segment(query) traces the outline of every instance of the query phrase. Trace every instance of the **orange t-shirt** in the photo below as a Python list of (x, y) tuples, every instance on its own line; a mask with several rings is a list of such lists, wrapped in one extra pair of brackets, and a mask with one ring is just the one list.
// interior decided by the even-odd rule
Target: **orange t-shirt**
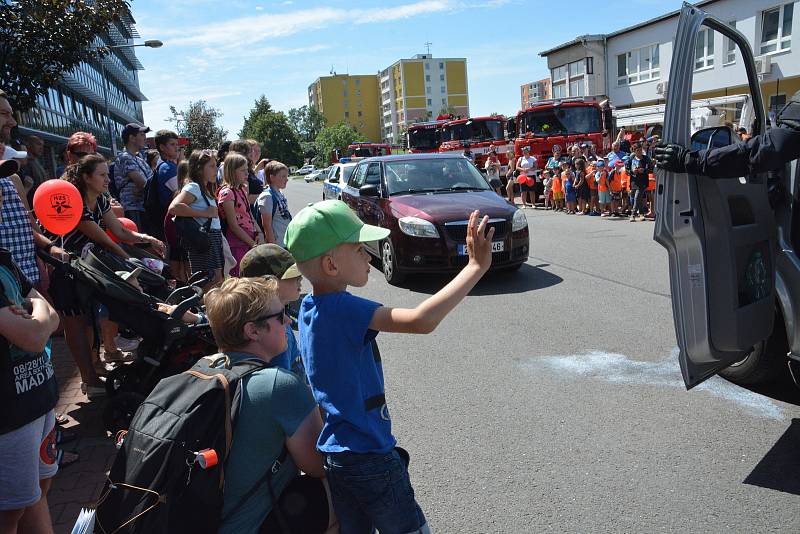
[(597, 184), (595, 178), (595, 170), (593, 166), (586, 171), (585, 179), (588, 186), (590, 190), (597, 190)]
[(611, 191), (615, 193), (622, 191), (623, 187), (623, 183), (621, 173), (618, 169), (613, 175), (610, 182)]
[(599, 192), (608, 192), (608, 185), (607, 174), (605, 171), (601, 171), (598, 179), (597, 184)]
[(621, 186), (623, 190), (630, 190), (630, 178), (627, 171), (624, 167), (620, 167), (617, 171), (618, 176), (619, 175)]
[(551, 188), (552, 186), (552, 191), (555, 193), (560, 193), (562, 190), (562, 180), (560, 176), (559, 175), (555, 175), (552, 179)]
[(654, 174), (652, 173), (648, 174), (649, 181), (647, 189), (649, 191), (655, 190), (656, 186), (656, 179)]

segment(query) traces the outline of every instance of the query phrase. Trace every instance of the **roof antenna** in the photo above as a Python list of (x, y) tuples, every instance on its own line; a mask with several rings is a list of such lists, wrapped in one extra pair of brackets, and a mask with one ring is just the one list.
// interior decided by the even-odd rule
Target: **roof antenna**
[(427, 50), (427, 54), (430, 55), (431, 53), (431, 47), (432, 43), (428, 41), (424, 43), (426, 44), (425, 45)]

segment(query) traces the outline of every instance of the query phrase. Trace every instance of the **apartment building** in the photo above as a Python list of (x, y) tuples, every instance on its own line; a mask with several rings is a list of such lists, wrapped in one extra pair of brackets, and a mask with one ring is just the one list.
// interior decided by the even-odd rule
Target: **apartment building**
[[(110, 120), (118, 148), (123, 145), (120, 135), (125, 124), (132, 122), (143, 123), (142, 102), (148, 99), (140, 92), (138, 74), (143, 67), (135, 55), (135, 48), (112, 48), (133, 44), (133, 40), (140, 37), (136, 29), (134, 20), (128, 11), (112, 23), (107, 32), (96, 37), (91, 47), (110, 46), (110, 53), (104, 57), (81, 63), (71, 71), (64, 74), (60, 80), (44, 94), (38, 97), (35, 107), (18, 115), (19, 137), (35, 134), (45, 140), (45, 152), (42, 163), (50, 174), (54, 174), (60, 154), (63, 150), (70, 135), (78, 130), (91, 133), (97, 138), (99, 151), (110, 155), (112, 147), (108, 124)], [(108, 114), (106, 110), (104, 96), (108, 99)]]
[(520, 109), (524, 110), (539, 101), (552, 98), (551, 93), (551, 82), (550, 78), (546, 78), (521, 85), (521, 105)]
[(375, 142), (380, 139), (381, 133), (379, 110), (379, 103), (378, 80), (377, 75), (362, 75), (334, 74), (330, 76), (319, 77), (308, 88), (309, 107), (313, 107), (323, 114), (328, 124), (332, 125), (344, 122), (352, 126), (368, 140)]
[(403, 143), (402, 134), (406, 127), (415, 122), (432, 118), (448, 110), (459, 116), (469, 117), (469, 103), (466, 58), (435, 58), (428, 54), (417, 54), (413, 58), (400, 60), (379, 72), (381, 132), (381, 141), (389, 143)]
[[(606, 35), (584, 35), (539, 54), (547, 59), (551, 75), (553, 98), (580, 96), (605, 96), (616, 109), (663, 103), (664, 95), (668, 89), (674, 38), (679, 12), (674, 11), (642, 23)], [(791, 95), (800, 89), (800, 21), (793, 16), (795, 2), (776, 0), (706, 0), (696, 3), (699, 7), (743, 33), (757, 58), (765, 107), (773, 113), (780, 109)], [(745, 68), (732, 42), (710, 29), (704, 29), (699, 32), (694, 52), (695, 66), (693, 85), (693, 98), (700, 99), (748, 93)]]

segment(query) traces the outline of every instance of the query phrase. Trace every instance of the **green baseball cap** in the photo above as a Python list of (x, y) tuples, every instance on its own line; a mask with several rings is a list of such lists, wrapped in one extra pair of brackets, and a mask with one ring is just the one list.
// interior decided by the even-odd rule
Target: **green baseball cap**
[(339, 245), (345, 243), (358, 243), (382, 240), (389, 236), (390, 230), (375, 226), (364, 224), (345, 203), (339, 200), (325, 200), (311, 204), (303, 209), (291, 220), (286, 231), (285, 238), (286, 246), (298, 262), (303, 262), (321, 255)]
[(280, 279), (290, 279), (302, 276), (297, 268), (295, 260), (289, 252), (283, 248), (275, 244), (269, 244), (261, 244), (248, 251), (243, 257), (240, 263), (240, 276), (248, 278), (272, 275)]

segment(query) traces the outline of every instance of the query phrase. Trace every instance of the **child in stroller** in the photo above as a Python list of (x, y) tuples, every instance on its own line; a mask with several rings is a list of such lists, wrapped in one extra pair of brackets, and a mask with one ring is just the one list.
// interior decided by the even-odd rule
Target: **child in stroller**
[[(105, 384), (109, 399), (104, 412), (104, 424), (111, 433), (126, 427), (137, 408), (160, 379), (186, 370), (203, 356), (215, 353), (217, 349), (210, 329), (202, 314), (202, 286), (208, 281), (201, 275), (195, 276), (197, 285), (189, 285), (168, 293), (167, 281), (157, 273), (132, 260), (126, 260), (93, 248), (83, 259), (71, 256), (69, 261), (62, 261), (40, 252), (43, 260), (61, 270), (73, 281), (79, 306), (91, 317), (95, 303), (100, 303), (107, 309), (110, 319), (132, 331), (141, 338), (135, 361), (117, 367), (108, 374)], [(137, 275), (123, 277), (118, 274), (132, 273), (138, 270)], [(197, 321), (188, 325), (184, 319)], [(156, 293), (148, 294), (142, 289)]]

